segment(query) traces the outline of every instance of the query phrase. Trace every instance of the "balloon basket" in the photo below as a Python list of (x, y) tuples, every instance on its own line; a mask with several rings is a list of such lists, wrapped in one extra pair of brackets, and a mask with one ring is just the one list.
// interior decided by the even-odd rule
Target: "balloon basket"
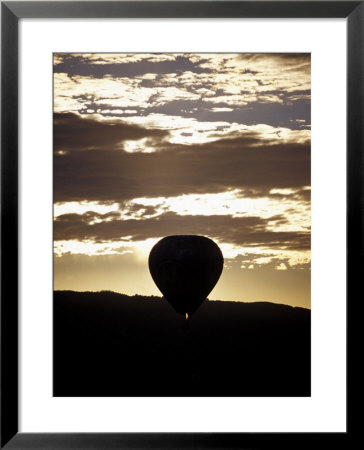
[(187, 319), (186, 319), (183, 324), (182, 326), (182, 330), (187, 331), (185, 330), (190, 330), (191, 327), (190, 326), (189, 320)]

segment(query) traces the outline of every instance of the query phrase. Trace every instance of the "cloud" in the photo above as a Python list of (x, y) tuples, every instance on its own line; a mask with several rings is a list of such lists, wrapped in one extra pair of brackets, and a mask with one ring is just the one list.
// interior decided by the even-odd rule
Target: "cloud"
[(127, 124), (117, 120), (115, 121), (102, 122), (92, 119), (83, 117), (70, 113), (58, 114), (60, 113), (54, 113), (54, 151), (66, 151), (98, 149), (112, 149), (116, 150), (121, 143), (128, 140), (138, 140), (144, 138), (162, 139), (168, 136), (169, 132), (165, 130), (152, 129), (148, 129), (132, 124)]
[(103, 54), (91, 56), (82, 54), (57, 54), (57, 63), (54, 67), (54, 73), (66, 73), (70, 76), (86, 76), (96, 78), (102, 78), (106, 76), (117, 77), (133, 77), (151, 73), (157, 73), (158, 75), (172, 73), (176, 72), (181, 73), (187, 71), (199, 73), (205, 72), (208, 73), (212, 70), (208, 68), (202, 68), (201, 65), (206, 59), (200, 59), (193, 62), (186, 54), (169, 55), (157, 54), (135, 55), (119, 54), (117, 58), (107, 60), (103, 61)]
[[(127, 116), (126, 109), (136, 109), (145, 116), (153, 113), (179, 115), (206, 120), (238, 121), (240, 123), (269, 123), (275, 126), (285, 126), (299, 130), (299, 124), (291, 119), (305, 119), (309, 125), (310, 117), (310, 54), (304, 54), (146, 54), (125, 55), (120, 54), (55, 54), (55, 107), (57, 111), (83, 111), (92, 110), (106, 116)], [(227, 107), (234, 111), (226, 111)]]
[[(119, 122), (101, 122), (80, 118), (71, 114), (55, 115), (54, 142), (56, 153), (54, 157), (54, 202), (77, 201), (109, 201), (120, 202), (138, 197), (163, 197), (194, 193), (214, 193), (234, 189), (239, 189), (267, 194), (272, 188), (290, 188), (297, 190), (310, 185), (310, 147), (308, 143), (284, 143), (272, 138), (272, 142), (260, 139), (259, 133), (252, 132), (203, 144), (187, 145), (173, 144), (165, 140), (169, 132), (165, 130), (151, 129)], [(137, 152), (132, 154), (123, 150), (122, 143), (128, 140), (139, 140), (148, 136), (148, 146), (152, 140), (155, 152), (149, 153)]]
[[(310, 232), (274, 232), (267, 229), (268, 225), (283, 219), (280, 215), (265, 219), (258, 217), (236, 217), (215, 215), (209, 216), (183, 216), (170, 212), (154, 217), (142, 220), (138, 219), (120, 220), (117, 213), (111, 212), (103, 215), (95, 213), (75, 214), (67, 214), (57, 217), (54, 223), (54, 240), (93, 240), (97, 242), (115, 240), (121, 240), (127, 238), (133, 241), (140, 241), (152, 238), (159, 238), (167, 235), (180, 234), (197, 234), (204, 235), (225, 243), (230, 243), (244, 247), (257, 247), (278, 248), (282, 250), (288, 250), (301, 251), (310, 249)], [(96, 221), (102, 215), (102, 221)]]
[[(77, 111), (81, 114), (91, 110), (104, 117), (129, 117), (133, 114), (140, 119), (141, 115), (146, 118), (156, 115), (162, 115), (177, 116), (185, 118), (193, 118), (201, 122), (216, 121), (233, 122), (248, 125), (263, 123), (278, 127), (285, 127), (295, 130), (302, 129), (302, 123), (298, 120), (304, 120), (306, 129), (310, 124), (310, 96), (306, 94), (294, 95), (283, 94), (279, 92), (259, 95), (255, 95), (249, 99), (238, 96), (202, 97), (184, 90), (175, 88), (162, 89), (148, 93), (146, 88), (130, 87), (121, 96), (115, 97), (92, 96), (91, 98), (83, 94), (78, 94), (59, 100), (56, 106), (57, 111), (68, 110)], [(171, 96), (171, 91), (174, 89), (176, 93)], [(98, 90), (96, 85), (92, 89)], [(121, 87), (115, 87), (113, 93), (117, 89)]]

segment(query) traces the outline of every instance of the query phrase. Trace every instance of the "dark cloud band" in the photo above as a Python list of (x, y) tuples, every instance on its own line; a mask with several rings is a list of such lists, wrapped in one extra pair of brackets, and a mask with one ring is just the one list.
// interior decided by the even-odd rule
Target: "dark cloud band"
[[(237, 188), (248, 191), (256, 191), (267, 194), (274, 188), (292, 188), (296, 190), (310, 185), (310, 144), (272, 143), (254, 133), (222, 139), (209, 143), (189, 145), (171, 144), (165, 140), (168, 131), (148, 129), (122, 123), (112, 124), (83, 119), (71, 114), (60, 114), (55, 116), (54, 135), (54, 198), (55, 202), (78, 201), (112, 201), (119, 202), (138, 197), (173, 196), (194, 193), (215, 193)], [(155, 153), (128, 153), (121, 148), (124, 140), (137, 140), (148, 137), (148, 145), (154, 146)], [(62, 155), (56, 152), (62, 150)]]
[[(176, 234), (201, 234), (223, 242), (246, 247), (262, 247), (301, 251), (310, 249), (310, 232), (277, 232), (268, 230), (267, 227), (286, 220), (283, 216), (273, 216), (267, 219), (252, 216), (235, 218), (230, 216), (212, 215), (208, 216), (196, 216), (180, 215), (169, 212), (153, 218), (140, 220), (136, 219), (122, 220), (117, 217), (117, 213), (110, 213), (102, 215), (89, 212), (83, 215), (75, 214), (68, 214), (60, 216), (54, 221), (54, 240), (85, 240), (90, 239), (100, 242), (108, 240), (121, 240), (131, 236), (131, 241), (136, 241)], [(95, 218), (104, 221), (90, 225)]]

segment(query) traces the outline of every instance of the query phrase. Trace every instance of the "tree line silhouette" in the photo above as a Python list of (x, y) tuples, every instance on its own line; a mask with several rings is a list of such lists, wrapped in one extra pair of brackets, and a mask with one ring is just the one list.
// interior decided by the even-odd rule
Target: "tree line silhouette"
[(183, 317), (177, 314), (162, 297), (137, 295), (131, 296), (106, 291), (92, 292), (54, 291), (54, 396), (305, 396), (309, 396), (311, 388), (310, 310), (265, 302), (248, 303), (219, 301), (205, 301), (193, 317), (188, 331), (183, 329)]

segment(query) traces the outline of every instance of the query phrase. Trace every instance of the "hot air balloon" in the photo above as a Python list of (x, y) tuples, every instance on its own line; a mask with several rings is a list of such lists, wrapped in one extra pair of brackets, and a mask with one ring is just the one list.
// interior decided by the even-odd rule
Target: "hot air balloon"
[(223, 270), (223, 254), (215, 242), (206, 237), (198, 235), (175, 235), (162, 238), (152, 249), (149, 255), (149, 270), (154, 281), (166, 300), (172, 305), (176, 312), (185, 316), (187, 321), (201, 305), (216, 284)]

